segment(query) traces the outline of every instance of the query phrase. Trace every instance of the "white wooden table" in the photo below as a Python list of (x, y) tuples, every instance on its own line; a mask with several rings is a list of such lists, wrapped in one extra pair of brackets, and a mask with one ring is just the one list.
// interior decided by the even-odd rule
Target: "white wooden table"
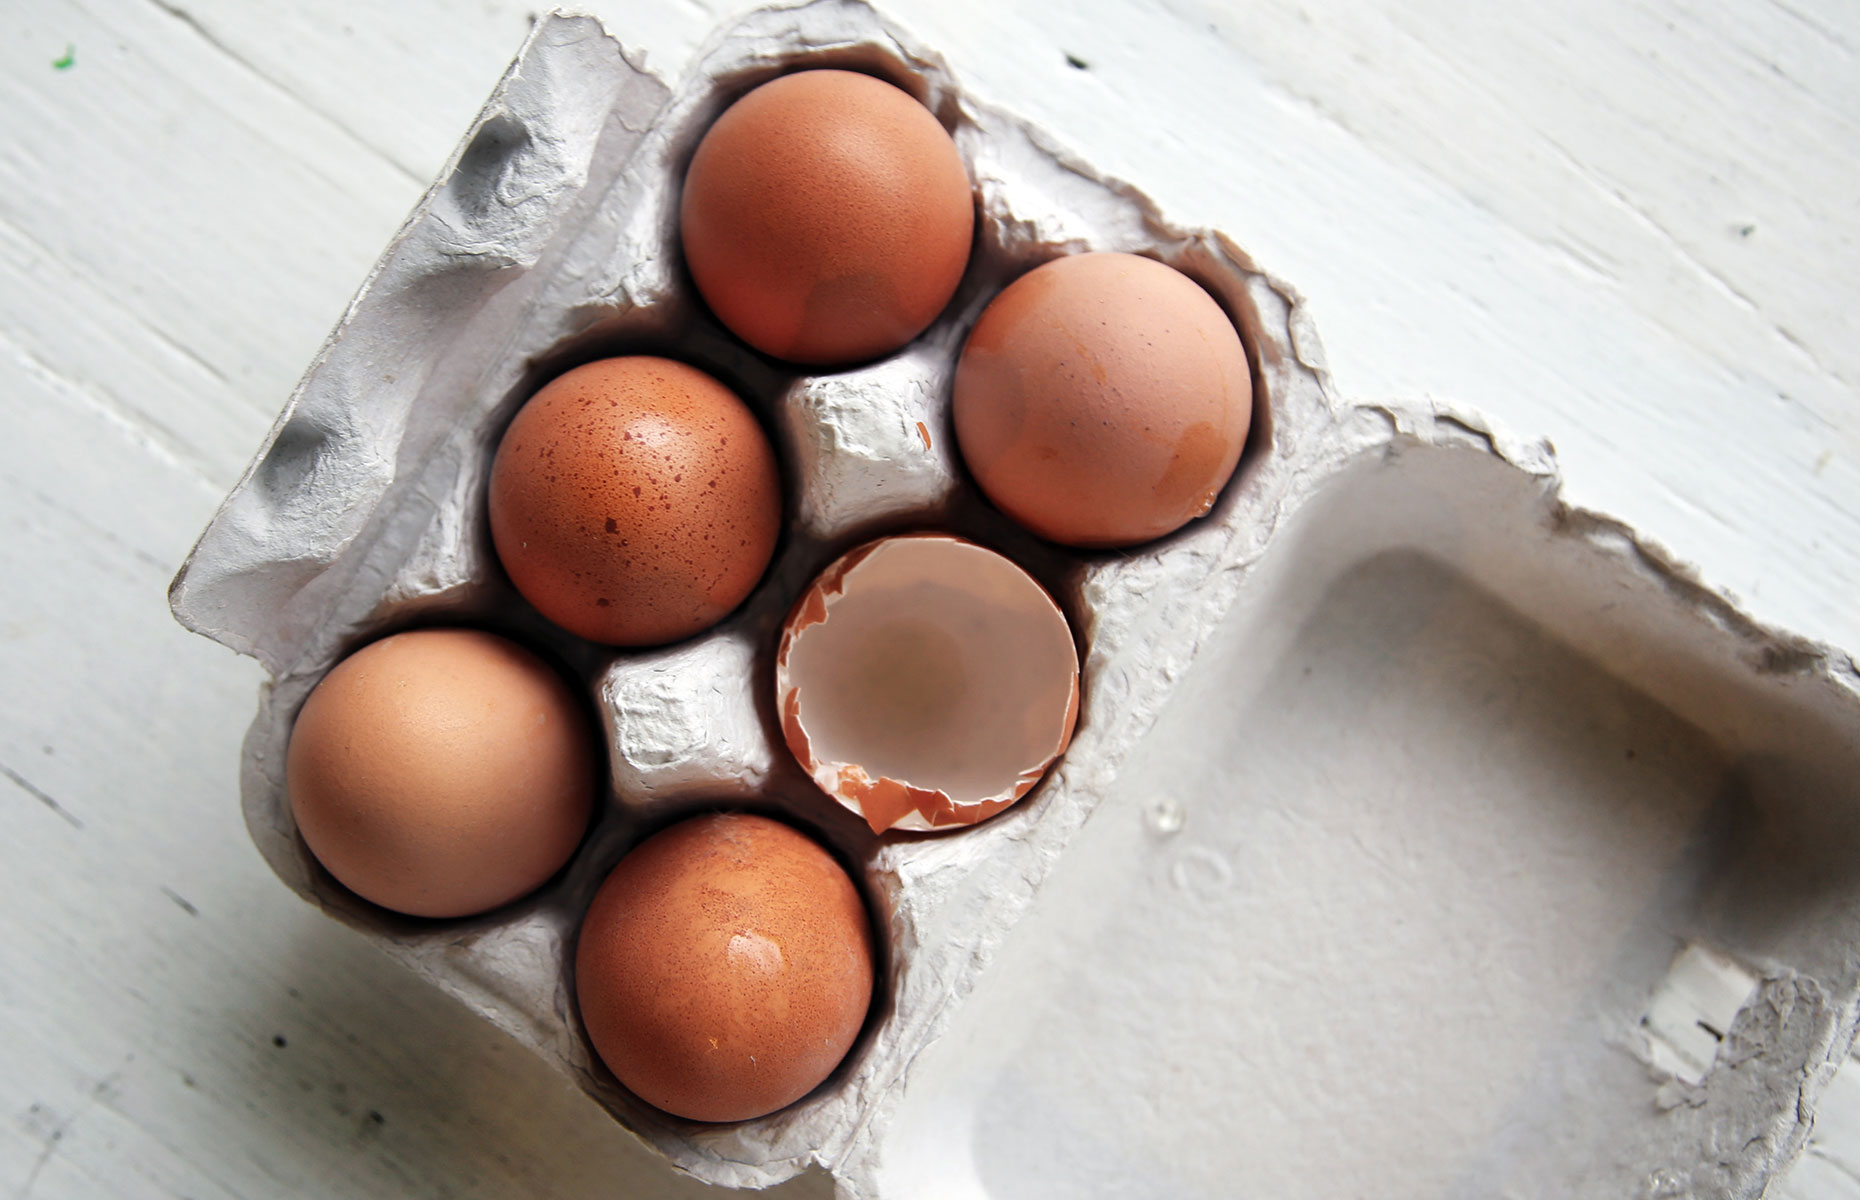
[[(284, 892), (246, 843), (234, 769), (260, 671), (172, 624), (163, 588), (383, 244), (435, 174), (527, 30), (531, 7), (513, 0), (339, 3), (334, 0), (3, 0), (0, 10), (0, 514), (0, 1194), (15, 1197), (592, 1197), (696, 1195), (529, 1056)], [(1763, 618), (1852, 649), (1860, 640), (1860, 7), (1842, 0), (1269, 0), (1226, 7), (1198, 0), (902, 0), (891, 7), (982, 94), (1043, 123), (1100, 167), (1138, 182), (1183, 220), (1219, 226), (1307, 293), (1345, 392), (1448, 397), (1557, 444), (1573, 498), (1637, 524)], [(1849, 1068), (1831, 1091), (1811, 1153), (1771, 1194), (1800, 1200), (1860, 1197), (1860, 1068)], [(729, 3), (592, 4), (660, 72), (674, 77)], [(823, 1178), (801, 1178), (780, 1194), (827, 1195)]]

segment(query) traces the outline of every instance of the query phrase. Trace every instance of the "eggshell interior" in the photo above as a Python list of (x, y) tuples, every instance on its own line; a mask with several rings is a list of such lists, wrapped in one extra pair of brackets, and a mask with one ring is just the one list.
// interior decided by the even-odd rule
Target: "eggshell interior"
[(1071, 738), (1078, 705), (1077, 656), (1065, 617), (1040, 585), (1005, 557), (961, 539), (932, 535), (884, 539), (846, 555), (809, 587), (786, 625), (777, 659), (776, 693), (787, 745), (815, 782), (880, 833), (890, 828), (922, 830), (972, 824), (1005, 809), (1035, 786)]

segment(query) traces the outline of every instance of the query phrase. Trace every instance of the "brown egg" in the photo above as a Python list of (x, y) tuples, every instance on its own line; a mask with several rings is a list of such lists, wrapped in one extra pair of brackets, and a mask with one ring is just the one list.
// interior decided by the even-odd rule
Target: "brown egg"
[(641, 1099), (676, 1116), (714, 1122), (746, 1120), (773, 1112), (804, 1096), (827, 1077), (848, 1051), (865, 1018), (873, 986), (872, 932), (859, 893), (842, 867), (812, 839), (779, 822), (743, 813), (689, 819), (650, 838), (622, 859), (599, 890), (584, 920), (577, 945), (576, 972), (580, 1012), (597, 1052), (621, 1083)]
[(287, 790), (295, 821), (312, 854), (347, 888), (381, 906), (420, 917), (456, 917), (496, 908), (537, 888), (566, 863), (589, 823), (596, 781), (596, 755), (589, 720), (565, 682), (536, 656), (502, 637), (465, 629), (429, 629), (394, 635), (365, 647), (335, 666), (309, 695), (296, 720), (286, 757)]
[(966, 343), (954, 381), (953, 412), (961, 454), (985, 494), (1008, 516), (1045, 539), (1080, 547), (1124, 547), (1159, 537), (1208, 512), (1237, 465), (1251, 420), (1252, 386), (1246, 350), (1226, 313), (1197, 283), (1166, 265), (1130, 254), (1094, 253), (1056, 259), (1020, 277), (988, 305)]
[(687, 172), (680, 211), (685, 258), (701, 294), (722, 323), (749, 344), (775, 357), (808, 364), (843, 364), (889, 353), (915, 338), (949, 302), (967, 264), (974, 221), (972, 194), (959, 153), (936, 117), (903, 90), (870, 76), (839, 70), (811, 70), (777, 78), (746, 94), (720, 116), (699, 145)]
[(968, 826), (1002, 811), (1029, 794), (1064, 750), (1073, 732), (1078, 706), (1078, 659), (1069, 624), (1052, 598), (1029, 574), (1000, 554), (951, 535), (926, 533), (880, 539), (849, 552), (820, 575), (795, 605), (785, 625), (776, 660), (776, 704), (786, 743), (802, 767), (823, 790), (866, 821), (876, 834), (891, 828), (919, 831)]
[(489, 515), (497, 555), (517, 588), (545, 617), (579, 636), (609, 644), (639, 646), (675, 641), (714, 625), (742, 602), (757, 584), (773, 553), (781, 522), (780, 480), (771, 443), (747, 407), (724, 385), (694, 368), (667, 359), (641, 356), (600, 360), (568, 372), (546, 385), (521, 409), (500, 443), (489, 483)]

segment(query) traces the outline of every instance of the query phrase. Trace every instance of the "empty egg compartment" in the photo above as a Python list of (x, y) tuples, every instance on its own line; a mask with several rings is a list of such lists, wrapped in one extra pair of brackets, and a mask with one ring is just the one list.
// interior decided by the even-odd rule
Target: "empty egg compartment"
[[(752, 14), (717, 37), (676, 93), (633, 65), (591, 18), (544, 17), (449, 167), (395, 240), (175, 582), (170, 599), (183, 624), (260, 659), (273, 675), (245, 744), (241, 792), (251, 836), (280, 879), (553, 1063), (681, 1169), (713, 1182), (765, 1186), (819, 1162), (853, 1195), (869, 1194), (862, 1164), (922, 1049), (946, 1026), (1197, 651), (1205, 608), (1230, 598), (1269, 538), (1301, 466), (1334, 424), (1318, 349), (1290, 290), (1259, 272), (1222, 236), (1171, 227), (1135, 188), (1101, 178), (1022, 123), (963, 96), (937, 60), (859, 3), (824, 1)], [(798, 1104), (756, 1121), (710, 1127), (665, 1116), (625, 1093), (592, 1057), (573, 1007), (572, 945), (590, 895), (628, 846), (683, 815), (736, 807), (777, 815), (828, 844), (863, 887), (878, 935), (881, 971), (866, 1029), (833, 1077)], [(293, 716), (316, 681), (346, 653), (386, 631), (452, 622), (510, 633), (580, 681), (607, 736), (608, 802), (569, 867), (537, 894), (465, 921), (425, 922), (389, 915), (342, 890), (306, 853), (291, 824), (282, 771)], [(803, 776), (781, 741), (771, 667), (783, 616), (811, 579), (840, 553), (876, 535), (928, 528), (950, 531), (1006, 554), (1053, 594), (1071, 624), (1082, 662), (1080, 716), (1072, 747), (1038, 789), (1001, 815), (967, 831), (878, 837)], [(1254, 422), (1240, 468), (1209, 516), (1152, 545), (1112, 554), (1061, 551), (1020, 530), (980, 499), (959, 461), (949, 414), (949, 381), (967, 329), (1001, 286), (1041, 261), (1086, 249), (1143, 252), (1185, 271), (1214, 295), (1239, 328), (1254, 370)], [(878, 73), (919, 96), (952, 131), (978, 192), (977, 246), (954, 302), (927, 332), (893, 356), (844, 371), (806, 375), (743, 348), (708, 317), (679, 265), (677, 180), (705, 126), (737, 94), (780, 71), (828, 64)], [(788, 524), (768, 573), (742, 607), (716, 628), (666, 648), (620, 651), (583, 642), (544, 622), (504, 578), (489, 540), (484, 491), (497, 441), (519, 406), (544, 379), (598, 356), (642, 352), (673, 356), (715, 374), (747, 400), (775, 442), (787, 492)]]
[(1756, 627), (1620, 526), (1561, 505), (1550, 461), (1429, 410), (1363, 409), (1341, 422), (1330, 461), (1316, 463), (1243, 588), (946, 1035), (923, 1052), (865, 1169), (883, 1196), (1755, 1196), (1803, 1144), (1816, 1096), (1852, 1042), (1860, 973), (1860, 688), (1847, 658)]

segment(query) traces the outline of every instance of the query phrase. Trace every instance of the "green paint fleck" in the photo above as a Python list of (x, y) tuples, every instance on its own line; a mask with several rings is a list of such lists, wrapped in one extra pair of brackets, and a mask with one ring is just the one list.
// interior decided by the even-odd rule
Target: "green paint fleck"
[(73, 66), (75, 61), (75, 49), (73, 45), (68, 44), (66, 51), (62, 57), (53, 61), (52, 66), (59, 71), (67, 70)]

